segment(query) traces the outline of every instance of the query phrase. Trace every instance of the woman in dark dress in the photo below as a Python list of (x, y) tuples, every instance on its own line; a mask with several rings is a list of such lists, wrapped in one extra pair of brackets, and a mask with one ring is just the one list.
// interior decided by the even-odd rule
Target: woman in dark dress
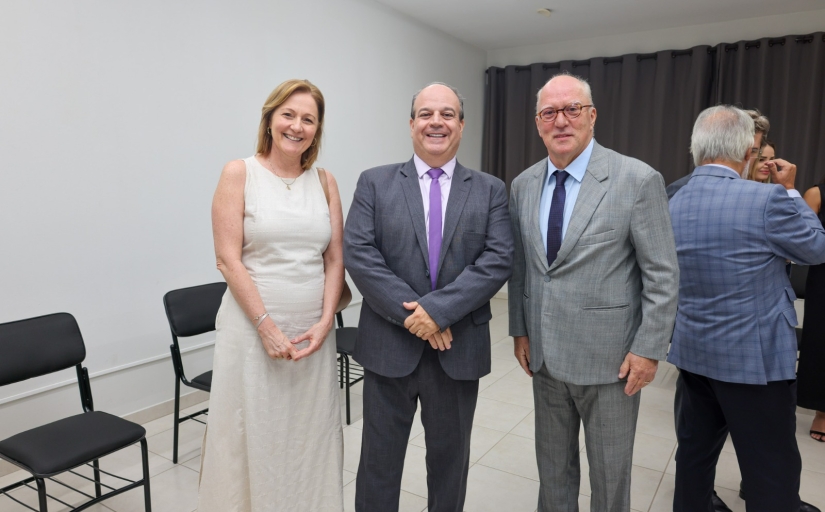
[[(798, 406), (815, 410), (816, 414), (810, 429), (811, 438), (825, 443), (825, 390), (825, 330), (825, 264), (809, 267), (806, 285), (802, 341), (798, 369)], [(825, 180), (819, 184), (807, 190), (804, 195), (805, 201), (817, 214), (821, 222), (825, 225), (825, 212), (822, 207), (822, 200), (825, 195)]]

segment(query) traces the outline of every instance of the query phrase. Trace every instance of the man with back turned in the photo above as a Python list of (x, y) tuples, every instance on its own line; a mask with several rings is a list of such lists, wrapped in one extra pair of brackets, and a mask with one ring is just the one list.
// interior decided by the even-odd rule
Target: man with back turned
[(794, 188), (796, 167), (782, 159), (770, 163), (773, 186), (741, 179), (740, 175), (747, 164), (754, 139), (754, 122), (743, 110), (723, 105), (703, 110), (694, 126), (690, 149), (697, 167), (690, 181), (671, 199), (670, 208), (681, 274), (678, 312), (668, 360), (680, 369), (682, 395), (677, 404), (677, 435), (675, 512), (710, 511), (716, 462), (729, 431), (741, 469), (749, 512), (800, 511), (799, 489), (801, 462), (795, 436), (795, 367), (797, 354), (795, 296), (786, 272), (786, 259), (807, 265), (825, 262), (825, 230)]

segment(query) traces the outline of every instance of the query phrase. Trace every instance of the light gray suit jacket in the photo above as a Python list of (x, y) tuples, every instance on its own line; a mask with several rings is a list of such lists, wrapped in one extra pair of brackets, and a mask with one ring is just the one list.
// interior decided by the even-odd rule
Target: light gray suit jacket
[(539, 205), (548, 163), (547, 157), (524, 171), (511, 185), (510, 208), (515, 246), (513, 275), (509, 283), (510, 336), (530, 336), (530, 369), (537, 372), (544, 363), (553, 378), (579, 385), (617, 383), (619, 369), (628, 352), (658, 360), (665, 358), (673, 329), (677, 304), (679, 271), (663, 178), (658, 172), (642, 162), (619, 154), (596, 143), (594, 147), (562, 245), (552, 267), (547, 264), (545, 244), (540, 232)]

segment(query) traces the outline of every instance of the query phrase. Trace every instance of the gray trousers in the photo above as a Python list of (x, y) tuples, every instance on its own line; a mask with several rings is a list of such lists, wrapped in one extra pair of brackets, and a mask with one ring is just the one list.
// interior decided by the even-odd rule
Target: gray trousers
[(536, 450), (540, 482), (538, 512), (579, 512), (578, 501), (580, 481), (579, 433), (581, 422), (585, 429), (585, 442), (590, 470), (591, 512), (630, 512), (630, 489), (633, 447), (641, 393), (629, 397), (624, 394), (625, 382), (600, 385), (575, 385), (557, 380), (550, 376), (545, 365), (541, 370), (533, 375)]
[(477, 401), (479, 380), (461, 381), (451, 379), (442, 369), (436, 350), (426, 347), (417, 368), (408, 377), (390, 378), (365, 370), (363, 393), (363, 425), (361, 455), (356, 481), (355, 512), (397, 512), (399, 508), (401, 477), (413, 419), (419, 400), (422, 408), (421, 419), (425, 433), (428, 496), (428, 511), (433, 512), (462, 512), (466, 493), (472, 423)]

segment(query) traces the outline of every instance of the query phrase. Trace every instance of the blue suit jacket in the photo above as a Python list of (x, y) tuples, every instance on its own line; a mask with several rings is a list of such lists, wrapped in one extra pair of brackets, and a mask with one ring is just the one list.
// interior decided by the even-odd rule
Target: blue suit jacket
[(799, 198), (790, 198), (783, 186), (763, 184), (738, 178), (731, 171), (712, 166), (702, 166), (695, 170), (690, 180), (669, 203), (681, 275), (677, 317), (668, 361), (682, 369), (718, 380), (737, 383), (762, 384), (772, 381), (795, 379), (797, 344), (794, 327), (798, 323), (793, 303), (795, 297), (785, 269), (786, 259), (809, 265), (825, 262), (825, 232), (813, 211)]
[(450, 377), (457, 380), (475, 380), (489, 373), (491, 364), (489, 322), (492, 316), (489, 300), (508, 280), (512, 272), (513, 245), (505, 186), (501, 180), (456, 164), (443, 225), (443, 236), (436, 290), (431, 290), (423, 200), (413, 159), (407, 162), (374, 168), (363, 172), (360, 176), (346, 223), (344, 241), (344, 259), (346, 268), (363, 297), (354, 358), (368, 370), (386, 377), (404, 377), (416, 368), (424, 350), (433, 350), (427, 342), (416, 337), (403, 327), (404, 320), (413, 312), (403, 308), (402, 303), (417, 301), (442, 329), (450, 327), (453, 335), (452, 349), (439, 352), (440, 364)]

